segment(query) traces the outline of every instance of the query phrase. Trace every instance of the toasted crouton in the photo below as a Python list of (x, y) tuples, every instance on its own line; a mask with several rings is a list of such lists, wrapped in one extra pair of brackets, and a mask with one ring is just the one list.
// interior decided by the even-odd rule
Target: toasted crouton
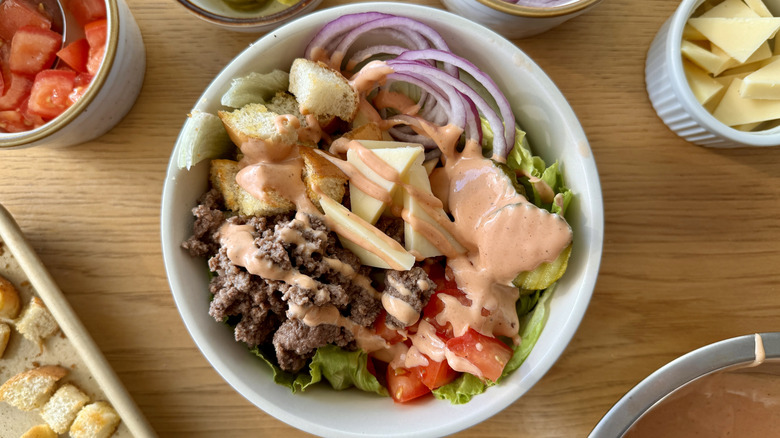
[(231, 112), (219, 111), (218, 115), (226, 129), (230, 138), (235, 144), (240, 146), (253, 138), (276, 144), (295, 144), (297, 140), (297, 129), (278, 129), (276, 121), (279, 114), (268, 110), (267, 106), (260, 104), (250, 104)]
[(247, 216), (266, 216), (285, 213), (295, 210), (295, 205), (291, 202), (272, 190), (265, 190), (265, 199), (257, 199), (237, 184), (236, 175), (240, 169), (237, 161), (216, 159), (211, 161), (210, 174), (212, 186), (221, 192), (225, 201), (225, 205), (231, 210)]
[(0, 323), (0, 359), (2, 359), (4, 353), (10, 338), (11, 329), (9, 325), (4, 323)]
[(340, 169), (326, 159), (321, 156), (311, 148), (301, 147), (300, 152), (304, 162), (303, 178), (307, 188), (307, 195), (312, 202), (320, 209), (320, 195), (317, 193), (321, 192), (340, 203), (346, 191), (347, 176)]
[(62, 434), (67, 432), (81, 408), (89, 402), (90, 398), (75, 386), (71, 384), (64, 384), (56, 391), (41, 409), (41, 416), (55, 433)]
[(52, 393), (57, 382), (68, 373), (67, 369), (59, 366), (43, 366), (22, 372), (12, 377), (0, 387), (0, 401), (4, 401), (20, 410), (27, 411), (41, 407), (46, 401)]
[[(278, 114), (289, 114), (297, 116), (301, 122), (302, 126), (306, 126), (307, 124), (305, 116), (300, 113), (300, 106), (294, 95), (287, 92), (278, 92), (273, 98), (270, 103), (266, 103), (267, 109)], [(332, 122), (335, 116), (331, 115), (317, 115), (316, 117), (320, 126), (327, 126)]]
[(70, 429), (70, 438), (107, 438), (111, 436), (118, 426), (121, 420), (117, 413), (109, 403), (101, 401), (87, 405), (80, 410)]
[(33, 297), (28, 306), (26, 306), (16, 323), (16, 328), (24, 337), (33, 342), (40, 344), (45, 339), (55, 333), (59, 328), (56, 320), (38, 297)]
[(290, 79), (289, 90), (296, 98), (300, 105), (301, 114), (313, 114), (318, 116), (325, 116), (329, 115), (338, 117), (347, 122), (352, 121), (358, 111), (359, 99), (358, 94), (341, 73), (321, 63), (299, 58), (294, 61), (290, 70)]
[(352, 140), (373, 140), (380, 141), (385, 140), (383, 132), (376, 123), (370, 122), (371, 123), (364, 124), (344, 134), (343, 137)]
[(20, 302), (19, 293), (12, 283), (0, 275), (0, 318), (6, 318), (11, 319), (16, 318), (19, 312)]
[(53, 431), (47, 424), (42, 424), (34, 426), (24, 433), (20, 438), (57, 438), (58, 434)]

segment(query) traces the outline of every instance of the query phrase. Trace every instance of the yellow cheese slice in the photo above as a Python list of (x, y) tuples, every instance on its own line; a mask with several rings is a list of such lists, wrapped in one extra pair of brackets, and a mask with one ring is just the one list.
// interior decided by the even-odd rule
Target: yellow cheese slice
[(712, 52), (720, 57), (728, 57), (729, 61), (723, 66), (725, 72), (729, 69), (741, 67), (742, 65), (746, 65), (756, 63), (772, 57), (772, 50), (767, 40), (743, 63), (741, 63), (737, 60), (731, 57), (724, 51), (715, 45), (712, 45)]
[(706, 37), (697, 30), (688, 24), (686, 24), (683, 29), (683, 33), (682, 36), (684, 40), (691, 41), (701, 41), (706, 40)]
[[(437, 229), (455, 250), (460, 253), (465, 252), (465, 250), (454, 237), (448, 231), (444, 229), (429, 215), (421, 203), (408, 192), (403, 190), (403, 205), (410, 215), (422, 221), (426, 222), (431, 226)], [(410, 222), (405, 222), (404, 227), (404, 236), (406, 249), (411, 252), (424, 258), (442, 255), (441, 251), (419, 232), (415, 231)], [(407, 175), (407, 183), (428, 194), (432, 194), (430, 181), (426, 170), (421, 162), (416, 164), (412, 167)], [(440, 208), (438, 213), (445, 214), (444, 210)]]
[(758, 16), (763, 17), (772, 17), (773, 15), (766, 6), (763, 1), (759, 0), (744, 0), (748, 7), (755, 12)]
[[(409, 270), (414, 265), (415, 259), (413, 255), (408, 252), (397, 242), (388, 237), (375, 227), (357, 216), (341, 204), (326, 196), (322, 196), (320, 202), (326, 217), (337, 225), (334, 230), (339, 237), (343, 246), (351, 251), (360, 259), (362, 264), (386, 269)], [(391, 260), (395, 266), (391, 266), (383, 258)]]
[(739, 90), (740, 94), (743, 98), (762, 99), (780, 99), (780, 59), (746, 76), (743, 81)]
[(703, 70), (691, 62), (685, 61), (683, 63), (684, 71), (690, 88), (697, 100), (702, 104), (706, 103), (722, 89), (725, 86), (710, 76)]
[(753, 18), (759, 17), (759, 14), (741, 0), (726, 0), (699, 16), (702, 17), (736, 18), (740, 17)]
[(732, 61), (732, 58), (723, 52), (723, 55), (718, 55), (694, 43), (683, 40), (681, 47), (681, 52), (684, 57), (713, 75), (717, 75), (724, 71)]
[[(423, 149), (420, 145), (413, 147), (407, 146), (394, 148), (376, 149), (371, 151), (396, 171), (402, 179), (416, 158), (423, 154)], [(354, 183), (350, 182), (350, 199), (352, 211), (360, 217), (372, 224), (376, 223), (387, 205), (382, 201), (374, 198), (359, 189)], [(397, 190), (397, 184), (382, 177), (364, 162), (356, 150), (350, 149), (347, 153), (347, 161), (351, 164), (368, 179), (389, 192), (392, 197)]]
[(758, 99), (752, 99), (744, 98), (740, 95), (739, 90), (743, 82), (740, 78), (735, 78), (726, 92), (723, 98), (713, 114), (718, 120), (725, 124), (730, 126), (747, 124), (780, 118), (780, 100)]
[(770, 57), (759, 61), (750, 63), (746, 63), (736, 67), (728, 69), (722, 72), (719, 76), (725, 76), (738, 74), (743, 73), (751, 73), (779, 59), (780, 59), (780, 55), (774, 55)]
[(708, 38), (711, 42), (719, 47), (740, 63), (744, 63), (764, 42), (773, 37), (780, 27), (780, 18), (738, 18), (701, 17), (689, 19), (689, 24)]

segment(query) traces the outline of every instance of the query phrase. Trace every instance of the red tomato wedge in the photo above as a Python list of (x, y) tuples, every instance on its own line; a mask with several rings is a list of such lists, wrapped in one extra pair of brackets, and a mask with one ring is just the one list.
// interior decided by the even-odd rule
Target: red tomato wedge
[(429, 393), (431, 391), (422, 381), (419, 370), (415, 369), (395, 368), (388, 366), (387, 371), (387, 387), (390, 394), (395, 402), (402, 403), (415, 399)]
[(8, 88), (5, 94), (0, 99), (0, 111), (5, 110), (16, 110), (21, 104), (29, 95), (33, 82), (32, 80), (25, 76), (11, 73)]
[(440, 387), (455, 380), (458, 377), (459, 373), (453, 370), (446, 361), (438, 362), (429, 359), (429, 365), (418, 367), (420, 374), (422, 383), (427, 387), (432, 390)]
[(92, 76), (88, 74), (78, 74), (75, 81), (74, 87), (69, 96), (69, 100), (71, 101), (71, 105), (79, 99), (86, 93), (92, 80)]
[(496, 338), (486, 336), (470, 328), (464, 335), (448, 340), (446, 344), (448, 350), (457, 356), (463, 358), (478, 368), (481, 372), (483, 377), (495, 381), (501, 376), (504, 368), (512, 356), (513, 350)]
[(18, 29), (27, 26), (48, 30), (51, 26), (51, 22), (50, 18), (40, 11), (33, 2), (25, 0), (5, 0), (0, 5), (0, 39), (10, 42)]
[(62, 44), (62, 35), (47, 29), (42, 29), (31, 26), (26, 26), (17, 30), (12, 40), (9, 61), (11, 71), (19, 74), (34, 75), (43, 70), (51, 67), (55, 59), (56, 55)]
[(91, 48), (98, 48), (103, 46), (106, 44), (107, 36), (107, 19), (102, 19), (88, 23), (84, 28), (85, 36)]
[(24, 122), (24, 118), (20, 111), (16, 110), (7, 110), (3, 111), (0, 111), (0, 132), (14, 133), (26, 131), (30, 129), (30, 127), (26, 126)]
[(376, 319), (374, 323), (374, 329), (377, 334), (383, 338), (390, 344), (396, 344), (407, 339), (395, 329), (389, 328), (386, 324), (387, 311), (382, 311)]
[(33, 84), (30, 96), (29, 105), (29, 112), (45, 119), (52, 119), (60, 114), (71, 105), (69, 96), (74, 87), (76, 79), (76, 73), (71, 71), (57, 70), (44, 70), (37, 75)]
[(86, 38), (82, 38), (69, 44), (65, 47), (58, 51), (56, 55), (71, 68), (80, 73), (87, 73), (87, 64), (89, 57), (89, 44)]
[(436, 330), (438, 335), (443, 339), (449, 339), (453, 337), (453, 331), (452, 326), (448, 321), (443, 325), (438, 322), (436, 318), (438, 314), (442, 312), (445, 306), (441, 298), (442, 295), (449, 295), (455, 297), (459, 302), (465, 306), (471, 305), (471, 300), (468, 299), (465, 294), (456, 288), (452, 289), (443, 289), (439, 290), (432, 295), (429, 302), (423, 310), (423, 318), (432, 325)]
[(93, 21), (106, 18), (106, 5), (105, 0), (64, 0), (64, 5), (72, 14), (79, 24), (83, 26)]

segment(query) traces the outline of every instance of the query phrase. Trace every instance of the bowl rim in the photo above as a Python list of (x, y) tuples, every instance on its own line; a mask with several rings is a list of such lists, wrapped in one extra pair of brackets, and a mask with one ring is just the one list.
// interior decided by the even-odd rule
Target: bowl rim
[(666, 57), (666, 62), (670, 68), (671, 86), (688, 114), (706, 129), (722, 138), (745, 145), (761, 147), (766, 146), (780, 146), (780, 126), (761, 131), (741, 131), (724, 124), (708, 111), (699, 103), (688, 84), (683, 67), (683, 60), (681, 48), (683, 29), (690, 17), (705, 0), (683, 0), (670, 19), (665, 51)]
[[(507, 379), (498, 397), (486, 397), (479, 401), (481, 409), (474, 413), (470, 406), (464, 407), (437, 400), (433, 403), (446, 403), (448, 412), (457, 414), (448, 422), (441, 422), (423, 429), (403, 433), (405, 437), (419, 437), (454, 433), (474, 425), (496, 414), (514, 402), (540, 380), (563, 354), (583, 319), (595, 288), (602, 253), (604, 216), (603, 199), (596, 164), (584, 131), (573, 110), (555, 84), (528, 55), (515, 45), (490, 29), (450, 12), (426, 6), (403, 4), (404, 9), (399, 13), (397, 8), (402, 4), (391, 2), (369, 2), (344, 5), (326, 9), (301, 17), (252, 43), (234, 58), (211, 82), (195, 102), (193, 110), (208, 101), (207, 92), (226, 78), (221, 78), (232, 63), (263, 44), (311, 31), (344, 14), (374, 11), (400, 14), (422, 20), (426, 17), (438, 21), (452, 34), (458, 29), (469, 29), (498, 45), (497, 50), (507, 50), (516, 55), (515, 63), (522, 62), (545, 89), (543, 94), (555, 109), (556, 117), (574, 121), (567, 129), (572, 142), (570, 149), (576, 156), (577, 168), (581, 169), (583, 181), (577, 189), (588, 196), (582, 198), (583, 207), (590, 215), (583, 216), (582, 233), (582, 262), (579, 266), (578, 280), (568, 291), (567, 305), (559, 315), (560, 330), (543, 332), (542, 336), (550, 338), (549, 348), (543, 350), (535, 349), (529, 357), (528, 369), (516, 371), (512, 376), (523, 375), (522, 379)], [(219, 355), (214, 341), (209, 340), (208, 328), (198, 326), (195, 316), (189, 315), (191, 298), (186, 294), (183, 279), (177, 276), (183, 268), (178, 264), (181, 253), (180, 242), (173, 238), (182, 227), (177, 221), (177, 213), (184, 208), (191, 209), (173, 196), (186, 184), (177, 165), (177, 154), (180, 147), (181, 134), (171, 155), (163, 188), (161, 208), (161, 234), (163, 258), (172, 294), (185, 326), (203, 355), (215, 370), (231, 387), (257, 407), (280, 420), (308, 432), (327, 436), (352, 437), (383, 436), (370, 431), (341, 430), (289, 411), (256, 391), (240, 377), (234, 365)], [(552, 296), (551, 306), (556, 303), (557, 294)]]
[(756, 337), (760, 336), (767, 359), (780, 359), (780, 332), (766, 332), (735, 337), (709, 344), (687, 353), (673, 360), (655, 371), (631, 389), (613, 405), (590, 433), (589, 438), (613, 438), (622, 436), (639, 418), (665, 397), (686, 384), (706, 375), (737, 365), (752, 363), (756, 357)]
[(196, 5), (191, 0), (177, 0), (177, 2), (201, 19), (214, 24), (238, 28), (249, 28), (260, 25), (270, 25), (284, 21), (302, 12), (313, 3), (315, 3), (322, 0), (301, 0), (294, 4), (276, 13), (262, 16), (241, 18), (215, 13)]
[(545, 18), (563, 16), (578, 12), (600, 3), (603, 0), (574, 0), (574, 2), (554, 7), (537, 7), (515, 4), (500, 0), (475, 0), (480, 3), (495, 10), (518, 17), (524, 17)]
[(104, 0), (106, 5), (108, 29), (106, 51), (97, 74), (93, 78), (85, 94), (61, 114), (38, 128), (32, 130), (16, 133), (0, 133), (0, 149), (17, 147), (27, 145), (47, 138), (63, 129), (83, 113), (99, 94), (109, 75), (117, 53), (120, 29), (122, 25), (119, 15), (119, 9), (118, 0)]

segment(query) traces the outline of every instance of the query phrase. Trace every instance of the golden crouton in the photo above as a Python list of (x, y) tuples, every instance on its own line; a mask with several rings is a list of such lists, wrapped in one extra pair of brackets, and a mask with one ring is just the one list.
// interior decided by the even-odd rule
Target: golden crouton
[(113, 434), (121, 421), (119, 416), (109, 403), (101, 401), (87, 405), (80, 410), (69, 431), (71, 438), (108, 438)]
[(66, 433), (78, 414), (82, 407), (90, 401), (89, 397), (74, 385), (70, 384), (64, 384), (56, 391), (41, 409), (41, 416), (55, 433), (61, 434)]
[(0, 318), (7, 318), (11, 319), (15, 318), (18, 314), (20, 306), (20, 302), (19, 293), (12, 283), (0, 275)]
[(67, 369), (59, 366), (43, 366), (22, 372), (12, 377), (0, 387), (0, 401), (4, 401), (9, 404), (23, 411), (29, 411), (40, 407), (47, 401), (54, 389), (57, 382), (68, 373)]
[(0, 359), (2, 359), (4, 353), (10, 338), (11, 329), (9, 325), (4, 323), (0, 323)]
[(313, 114), (319, 117), (329, 115), (338, 117), (347, 122), (352, 121), (358, 111), (359, 101), (359, 96), (342, 74), (322, 63), (299, 58), (293, 61), (290, 71), (289, 86), (288, 90), (295, 96), (300, 105), (301, 113), (306, 114)]
[(380, 141), (385, 140), (383, 132), (376, 123), (371, 122), (357, 127), (350, 131), (344, 134), (343, 137), (352, 140), (371, 140)]
[(42, 424), (34, 426), (24, 433), (20, 438), (57, 438), (58, 434), (53, 431), (47, 424)]
[(240, 146), (253, 138), (276, 144), (295, 144), (297, 140), (297, 129), (280, 129), (277, 125), (277, 118), (279, 114), (268, 110), (266, 106), (259, 104), (249, 104), (232, 112), (219, 111), (218, 116), (222, 121), (230, 138), (235, 144)]
[(311, 148), (301, 147), (300, 154), (304, 161), (303, 178), (307, 188), (307, 195), (312, 202), (320, 209), (320, 196), (318, 192), (323, 193), (340, 203), (346, 191), (347, 176), (340, 169), (326, 159), (321, 156)]
[(20, 333), (27, 339), (40, 345), (42, 341), (56, 332), (59, 328), (57, 322), (53, 316), (38, 297), (33, 297), (28, 306), (26, 306), (16, 323), (16, 330)]

